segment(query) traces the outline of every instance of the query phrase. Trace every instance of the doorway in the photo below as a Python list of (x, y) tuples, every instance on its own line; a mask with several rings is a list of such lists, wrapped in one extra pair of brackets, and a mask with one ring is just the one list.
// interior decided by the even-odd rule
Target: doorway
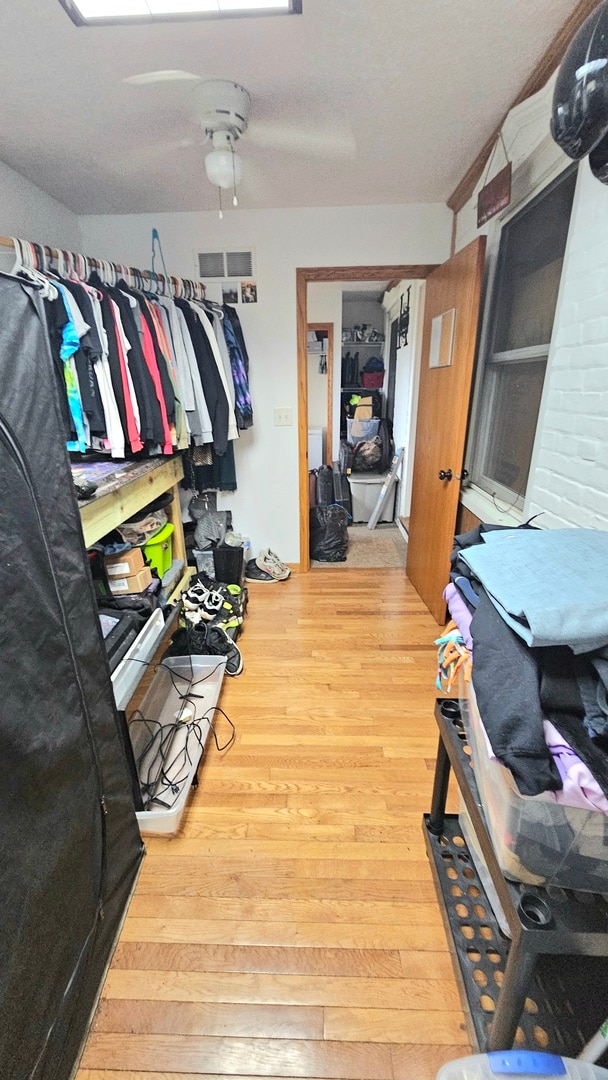
[[(350, 287), (351, 297), (363, 283), (378, 292), (401, 281), (418, 282), (425, 279), (434, 267), (425, 265), (405, 265), (401, 266), (310, 268), (297, 269), (298, 359), (299, 415), (298, 420), (300, 454), (299, 463), (300, 507), (300, 571), (305, 572), (311, 569), (309, 526), (309, 463), (308, 454), (309, 400), (308, 374), (309, 370), (308, 343), (309, 319), (314, 313), (309, 308), (308, 283), (343, 283), (346, 292)], [(339, 455), (340, 425), (345, 423), (341, 390), (343, 367), (337, 356), (345, 351), (359, 353), (359, 371), (367, 364), (362, 355), (364, 345), (371, 353), (378, 353), (379, 332), (376, 328), (376, 341), (364, 340), (372, 329), (369, 319), (361, 319), (353, 325), (358, 328), (356, 340), (343, 342), (340, 331), (340, 351), (335, 333), (333, 400), (333, 443), (327, 442), (326, 459), (330, 460), (328, 451), (333, 450), (331, 460), (337, 460)], [(383, 340), (382, 345), (388, 370), (385, 374), (386, 389), (390, 389), (394, 398), (395, 389), (395, 367), (391, 368), (387, 342)], [(361, 552), (355, 558), (355, 565), (370, 565), (367, 554), (362, 545), (356, 545)], [(357, 538), (370, 542), (380, 533), (362, 528)], [(390, 338), (391, 320), (387, 318), (384, 322), (382, 338)], [(405, 565), (398, 560), (393, 563), (391, 554), (387, 549), (385, 565)], [(364, 500), (372, 497), (367, 489), (361, 485), (360, 491)], [(345, 326), (346, 331), (353, 330), (354, 326)], [(386, 417), (386, 400), (382, 410)], [(360, 390), (358, 385), (350, 390)]]

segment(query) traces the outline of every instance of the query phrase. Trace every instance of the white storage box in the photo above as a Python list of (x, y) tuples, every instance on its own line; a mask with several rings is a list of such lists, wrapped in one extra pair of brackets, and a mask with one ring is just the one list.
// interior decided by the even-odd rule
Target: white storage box
[[(351, 473), (348, 478), (350, 484), (352, 500), (352, 512), (353, 522), (368, 522), (375, 507), (387, 474), (380, 475), (367, 473)], [(380, 521), (385, 523), (394, 521), (395, 493), (396, 487), (394, 484), (384, 501), (384, 509)]]
[(520, 794), (510, 770), (489, 755), (487, 738), (478, 709), (473, 687), (461, 681), (460, 688), (462, 716), (471, 750), (476, 781), (488, 828), (500, 867), (507, 878), (533, 885), (552, 885), (564, 888), (603, 893), (608, 893), (608, 816), (600, 812), (565, 806), (557, 803), (550, 793), (529, 797)]
[(596, 1065), (568, 1058), (564, 1058), (536, 1051), (509, 1050), (502, 1052), (473, 1056), (454, 1061), (442, 1067), (437, 1076), (437, 1080), (496, 1080), (505, 1076), (516, 1077), (520, 1080), (582, 1080), (608, 1080), (608, 1071)]
[(323, 464), (324, 457), (323, 452), (323, 437), (324, 433), (322, 428), (308, 428), (308, 470), (319, 469)]
[[(191, 788), (210, 729), (209, 720), (213, 718), (220, 693), (226, 661), (223, 656), (169, 657), (159, 666), (153, 681), (141, 704), (138, 715), (146, 721), (130, 719), (129, 729), (134, 757), (143, 791), (145, 785), (149, 808), (136, 814), (141, 833), (169, 835), (178, 832)], [(158, 752), (159, 739), (169, 736), (164, 747), (164, 766)], [(197, 724), (199, 739), (192, 722)], [(176, 729), (171, 736), (171, 726)]]
[(349, 444), (356, 445), (357, 443), (374, 439), (378, 434), (380, 422), (380, 418), (374, 418), (366, 420), (347, 418), (347, 440)]

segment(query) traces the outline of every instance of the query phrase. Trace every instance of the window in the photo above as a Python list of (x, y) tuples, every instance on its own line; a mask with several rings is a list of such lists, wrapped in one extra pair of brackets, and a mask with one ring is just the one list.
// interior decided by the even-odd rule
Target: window
[(502, 228), (496, 275), (489, 312), (489, 327), (477, 417), (477, 436), (472, 473), (472, 480), (491, 494), (504, 498), (514, 505), (522, 505), (526, 490), (562, 271), (577, 174), (576, 168), (570, 168)]
[(105, 23), (166, 21), (172, 19), (222, 17), (253, 15), (299, 14), (302, 10), (302, 0), (58, 0), (78, 27)]

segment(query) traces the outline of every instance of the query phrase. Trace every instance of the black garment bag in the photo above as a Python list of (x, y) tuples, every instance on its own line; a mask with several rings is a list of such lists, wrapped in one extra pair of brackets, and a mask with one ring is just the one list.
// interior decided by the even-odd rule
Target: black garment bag
[(0, 710), (0, 759), (3, 777), (0, 791), (0, 1070), (3, 1080), (69, 1080), (135, 879), (143, 851), (136, 821), (73, 485), (41, 299), (35, 287), (3, 274), (0, 278), (0, 558), (2, 696)]

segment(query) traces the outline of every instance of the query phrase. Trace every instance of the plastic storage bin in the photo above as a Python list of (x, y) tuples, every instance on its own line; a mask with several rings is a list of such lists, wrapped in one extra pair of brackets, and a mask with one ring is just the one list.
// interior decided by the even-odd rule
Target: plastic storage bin
[[(189, 794), (210, 729), (208, 718), (212, 718), (220, 694), (226, 661), (224, 657), (215, 656), (167, 657), (158, 669), (137, 713), (149, 721), (157, 721), (161, 726), (160, 730), (155, 723), (130, 722), (129, 733), (140, 780), (152, 786), (158, 777), (159, 798), (169, 805), (151, 802), (148, 809), (136, 813), (141, 833), (168, 835), (178, 831)], [(165, 778), (161, 779), (156, 744), (151, 744), (151, 728), (162, 732), (164, 726), (169, 737), (171, 726), (175, 728), (169, 745), (165, 745), (165, 761), (173, 760), (173, 766), (165, 764)], [(187, 723), (175, 723), (186, 720), (186, 708), (199, 725), (200, 740), (193, 731), (188, 735)], [(177, 791), (166, 790), (166, 780), (173, 780)], [(188, 700), (183, 699), (190, 693)]]
[(511, 1050), (489, 1054), (473, 1056), (452, 1062), (442, 1067), (437, 1076), (437, 1080), (495, 1080), (506, 1076), (517, 1077), (521, 1080), (588, 1080), (608, 1080), (608, 1071), (596, 1065), (572, 1059), (534, 1051)]
[(380, 420), (376, 418), (365, 420), (360, 420), (347, 418), (347, 441), (352, 445), (375, 438), (378, 434)]
[(509, 769), (490, 756), (488, 739), (480, 716), (473, 688), (461, 681), (459, 692), (463, 720), (471, 749), (475, 776), (490, 835), (501, 870), (507, 878), (533, 885), (554, 885), (564, 888), (603, 893), (608, 892), (608, 817), (600, 812), (557, 804), (549, 792), (529, 798), (520, 794)]
[(161, 580), (172, 565), (172, 552), (173, 546), (172, 535), (174, 531), (174, 525), (168, 522), (158, 533), (145, 544), (143, 549), (146, 557), (149, 563), (158, 573)]
[(460, 828), (472, 859), (483, 886), (494, 915), (504, 936), (510, 938), (511, 934), (508, 922), (486, 863), (468, 812), (461, 795), (458, 817)]
[[(368, 522), (375, 507), (387, 474), (380, 475), (367, 473), (350, 473), (349, 479), (352, 501), (352, 514), (353, 522)], [(384, 501), (384, 508), (380, 521), (384, 523), (394, 521), (395, 496), (396, 488), (394, 484)]]

